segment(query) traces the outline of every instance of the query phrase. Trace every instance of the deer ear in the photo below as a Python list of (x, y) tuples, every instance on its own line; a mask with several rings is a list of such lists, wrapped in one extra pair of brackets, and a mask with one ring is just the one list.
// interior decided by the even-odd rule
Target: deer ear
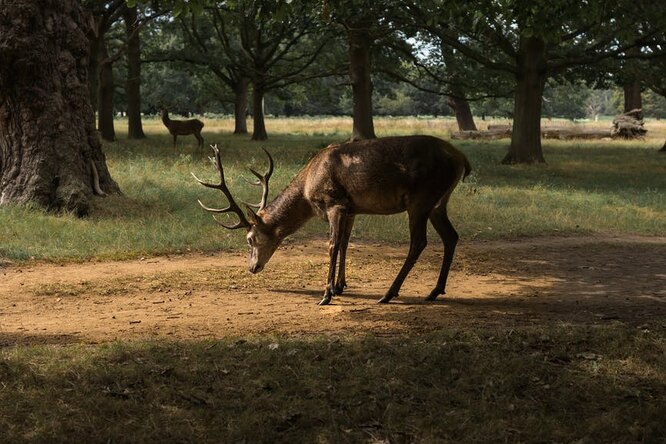
[(262, 222), (260, 218), (249, 205), (245, 205), (248, 218), (249, 222), (253, 225), (260, 225)]

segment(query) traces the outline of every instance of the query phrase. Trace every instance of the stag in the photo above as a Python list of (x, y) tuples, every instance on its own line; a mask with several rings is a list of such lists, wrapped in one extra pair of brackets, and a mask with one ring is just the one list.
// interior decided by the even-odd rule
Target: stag
[[(400, 288), (427, 243), (427, 224), (429, 220), (443, 241), (445, 251), (437, 283), (426, 299), (432, 301), (445, 292), (446, 283), (459, 236), (447, 216), (447, 203), (458, 182), (470, 173), (471, 167), (465, 155), (446, 141), (430, 136), (402, 136), (349, 142), (327, 146), (307, 163), (281, 194), (268, 204), (268, 182), (275, 166), (271, 155), (264, 149), (269, 161), (268, 171), (264, 175), (249, 169), (259, 179), (253, 184), (262, 186), (262, 196), (256, 212), (247, 203), (245, 214), (233, 198), (226, 184), (219, 149), (212, 145), (214, 152), (214, 163), (220, 175), (220, 183), (204, 182), (193, 175), (198, 182), (207, 187), (222, 190), (229, 204), (224, 208), (210, 208), (198, 201), (205, 210), (214, 213), (235, 213), (239, 221), (232, 226), (216, 220), (219, 224), (231, 230), (245, 228), (250, 249), (248, 260), (250, 273), (259, 273), (284, 239), (296, 231), (314, 216), (322, 216), (330, 225), (329, 257), (330, 261), (326, 288), (320, 305), (330, 304), (332, 296), (342, 294), (346, 286), (345, 271), (346, 252), (356, 214), (372, 214), (387, 215), (407, 211), (409, 220), (410, 245), (407, 257), (395, 280), (379, 303), (386, 303), (398, 296)], [(336, 266), (339, 260), (339, 267), (336, 281)]]
[(198, 142), (198, 148), (203, 149), (204, 140), (201, 135), (201, 131), (205, 123), (197, 119), (179, 120), (173, 120), (169, 118), (168, 110), (162, 110), (161, 115), (162, 121), (169, 131), (170, 134), (173, 135), (173, 142), (174, 150), (176, 147), (177, 135), (194, 135)]

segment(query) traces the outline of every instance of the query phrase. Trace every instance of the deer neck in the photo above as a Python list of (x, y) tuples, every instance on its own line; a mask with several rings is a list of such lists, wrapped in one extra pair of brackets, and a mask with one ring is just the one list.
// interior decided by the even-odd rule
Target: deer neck
[(281, 240), (295, 232), (314, 216), (314, 212), (312, 207), (308, 201), (304, 197), (302, 184), (292, 183), (265, 208), (259, 214), (266, 226), (274, 232), (277, 237)]
[(167, 127), (170, 122), (170, 119), (168, 113), (164, 112), (166, 113), (162, 113), (161, 117), (163, 122)]

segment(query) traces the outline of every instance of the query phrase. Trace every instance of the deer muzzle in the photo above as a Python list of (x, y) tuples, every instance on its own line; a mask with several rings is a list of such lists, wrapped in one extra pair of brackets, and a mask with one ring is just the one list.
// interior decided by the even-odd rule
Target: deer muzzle
[(259, 263), (250, 265), (249, 270), (250, 272), (254, 274), (258, 273), (262, 271), (264, 267), (264, 265), (258, 264)]

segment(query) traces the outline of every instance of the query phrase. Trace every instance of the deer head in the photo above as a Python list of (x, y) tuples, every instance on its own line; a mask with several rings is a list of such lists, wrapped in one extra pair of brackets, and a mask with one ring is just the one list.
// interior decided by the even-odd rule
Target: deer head
[[(262, 197), (259, 204), (251, 204), (244, 202), (246, 209), (245, 214), (232, 196), (225, 182), (223, 166), (222, 167), (220, 152), (217, 145), (210, 145), (214, 152), (214, 156), (211, 160), (220, 174), (220, 183), (216, 184), (202, 181), (192, 173), (193, 177), (205, 187), (218, 189), (222, 191), (227, 199), (229, 205), (224, 208), (211, 208), (198, 201), (203, 209), (212, 213), (216, 222), (225, 228), (232, 230), (243, 228), (247, 229), (247, 242), (251, 249), (248, 258), (249, 272), (254, 273), (260, 272), (271, 257), (279, 245), (281, 240), (263, 221), (262, 214), (267, 203), (268, 193), (268, 182), (273, 172), (274, 162), (269, 152), (262, 148), (268, 157), (269, 161), (268, 171), (263, 175), (250, 168), (250, 172), (257, 177), (257, 181), (249, 183), (262, 187)], [(216, 213), (235, 213), (240, 221), (233, 225), (224, 224), (215, 218)], [(257, 207), (257, 213), (252, 209)]]

